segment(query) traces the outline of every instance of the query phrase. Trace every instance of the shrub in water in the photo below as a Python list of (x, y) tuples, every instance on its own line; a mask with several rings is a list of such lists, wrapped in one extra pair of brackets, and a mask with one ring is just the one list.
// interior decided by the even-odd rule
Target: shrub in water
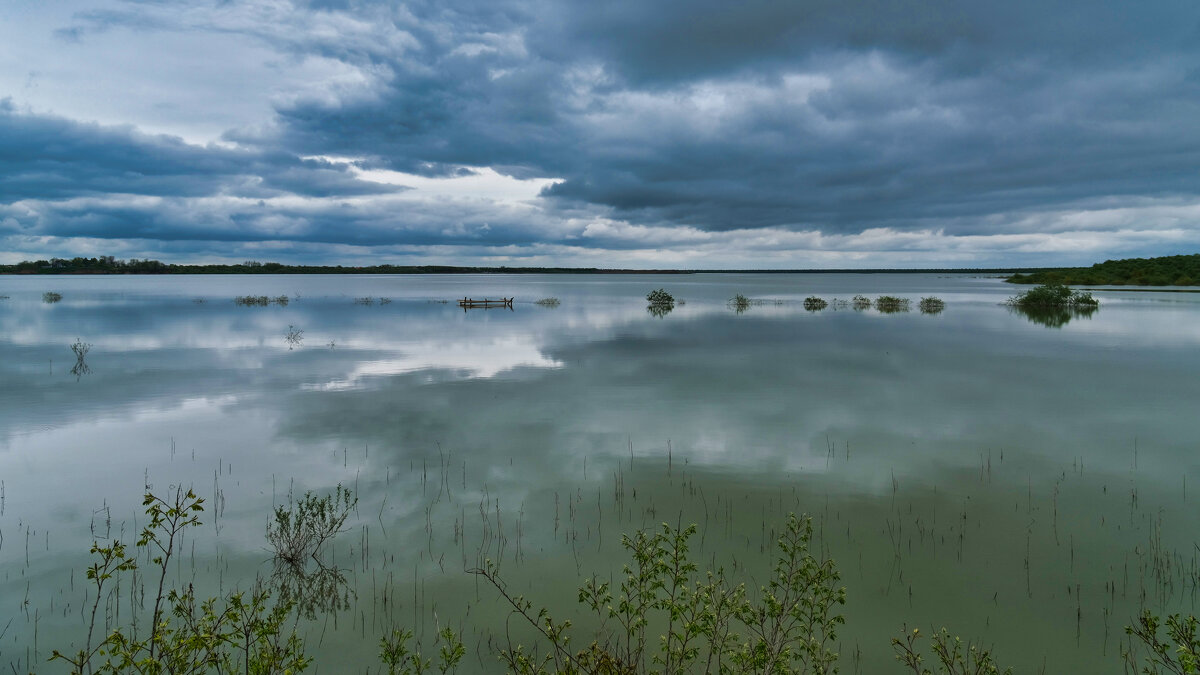
[(877, 310), (883, 313), (888, 313), (905, 312), (909, 310), (909, 300), (905, 298), (901, 298), (893, 296), (880, 296), (874, 303)]
[(239, 296), (235, 298), (235, 304), (239, 306), (265, 306), (269, 305), (271, 300), (268, 296), (262, 295), (264, 296)]
[(1096, 307), (1100, 303), (1088, 292), (1074, 292), (1068, 287), (1062, 284), (1051, 283), (1038, 286), (1031, 290), (1009, 299), (1007, 303), (1021, 308), (1076, 307)]
[(814, 296), (810, 296), (804, 300), (803, 305), (806, 310), (813, 311), (817, 311), (825, 309), (829, 304), (824, 299)]
[(919, 303), (919, 309), (924, 314), (935, 314), (944, 310), (946, 304), (940, 298), (934, 297), (927, 297), (921, 299)]
[(44, 303), (54, 303), (59, 301), (62, 299), (62, 295), (56, 292), (45, 292), (42, 297)]
[(675, 301), (674, 297), (663, 289), (658, 289), (650, 292), (646, 297), (647, 301), (652, 305), (673, 305)]

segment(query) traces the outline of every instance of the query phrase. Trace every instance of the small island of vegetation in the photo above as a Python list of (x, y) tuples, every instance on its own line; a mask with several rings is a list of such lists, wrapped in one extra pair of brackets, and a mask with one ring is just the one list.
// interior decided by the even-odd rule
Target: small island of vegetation
[(1118, 260), (1110, 260), (1087, 267), (1047, 269), (1024, 274), (1018, 273), (1006, 278), (1010, 283), (1029, 284), (1114, 285), (1173, 286), (1200, 286), (1200, 254), (1148, 258), (1134, 258)]
[(1088, 292), (1073, 291), (1065, 285), (1053, 283), (1047, 283), (1009, 299), (1007, 304), (1026, 309), (1053, 308), (1096, 308), (1100, 303)]

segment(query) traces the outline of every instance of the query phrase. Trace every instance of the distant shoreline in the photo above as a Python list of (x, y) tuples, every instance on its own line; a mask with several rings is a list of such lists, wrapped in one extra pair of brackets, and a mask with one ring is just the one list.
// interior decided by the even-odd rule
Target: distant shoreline
[(266, 264), (254, 267), (239, 265), (164, 265), (153, 269), (130, 269), (106, 267), (51, 267), (16, 269), (16, 265), (0, 266), (0, 275), (40, 276), (49, 275), (149, 275), (210, 274), (223, 275), (244, 274), (298, 275), (315, 274), (390, 274), (399, 275), (422, 274), (572, 274), (654, 275), (709, 274), (957, 274), (1006, 275), (1035, 272), (1053, 268), (1012, 267), (1006, 268), (852, 268), (826, 269), (640, 269), (606, 268), (478, 267), (454, 266), (392, 266), (388, 265), (363, 267), (278, 265)]

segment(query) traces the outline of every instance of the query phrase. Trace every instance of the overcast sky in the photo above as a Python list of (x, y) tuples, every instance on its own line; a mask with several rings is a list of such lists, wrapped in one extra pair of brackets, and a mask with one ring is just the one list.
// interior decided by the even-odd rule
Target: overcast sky
[(411, 2), (336, 0), (4, 0), (0, 5), (0, 261), (103, 254), (178, 262), (269, 261), (295, 262), (717, 268), (918, 267), (1089, 264), (1103, 259), (1200, 252), (1200, 4), (1192, 0), (1133, 2), (926, 0), (419, 0)]

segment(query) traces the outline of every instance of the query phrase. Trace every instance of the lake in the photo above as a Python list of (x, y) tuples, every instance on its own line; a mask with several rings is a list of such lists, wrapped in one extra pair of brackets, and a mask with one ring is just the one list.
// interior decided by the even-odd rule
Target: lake
[[(576, 590), (584, 577), (620, 574), (622, 532), (696, 522), (693, 558), (755, 588), (765, 582), (776, 537), (789, 513), (810, 514), (817, 534), (812, 550), (835, 560), (848, 596), (837, 646), (842, 672), (899, 672), (889, 640), (910, 628), (940, 628), (993, 646), (998, 660), (1023, 672), (1120, 673), (1124, 628), (1141, 610), (1194, 612), (1200, 567), (1194, 526), (1200, 501), (1200, 294), (1106, 289), (1092, 315), (1028, 317), (1001, 303), (1022, 289), (995, 278), (961, 274), (520, 275), (0, 277), (0, 469), (0, 662), (13, 671), (67, 672), (49, 653), (81, 646), (92, 601), (84, 574), (92, 541), (133, 541), (146, 521), (140, 497), (182, 485), (206, 499), (202, 526), (188, 534), (168, 578), (212, 595), (246, 587), (274, 572), (265, 532), (274, 507), (343, 485), (359, 499), (327, 555), (341, 573), (299, 624), (317, 673), (377, 669), (379, 636), (405, 626), (428, 640), (438, 624), (463, 630), (467, 653), (462, 672), (494, 672), (500, 667), (489, 647), (515, 623), (495, 590), (466, 571), (492, 558), (511, 590), (578, 622), (577, 647), (589, 643), (595, 625), (577, 613)], [(910, 311), (888, 313), (836, 303), (818, 312), (804, 309), (806, 296), (847, 301), (856, 295), (908, 297)], [(142, 576), (100, 603), (99, 623), (128, 620), (131, 604), (146, 610)], [(455, 298), (515, 297), (512, 309), (461, 309)], [(648, 313), (644, 296), (661, 287), (681, 301), (668, 313)], [(287, 304), (237, 305), (243, 295), (288, 296)], [(916, 301), (933, 294), (945, 301), (944, 312), (922, 314)], [(740, 312), (728, 303), (738, 292), (757, 301)]]

